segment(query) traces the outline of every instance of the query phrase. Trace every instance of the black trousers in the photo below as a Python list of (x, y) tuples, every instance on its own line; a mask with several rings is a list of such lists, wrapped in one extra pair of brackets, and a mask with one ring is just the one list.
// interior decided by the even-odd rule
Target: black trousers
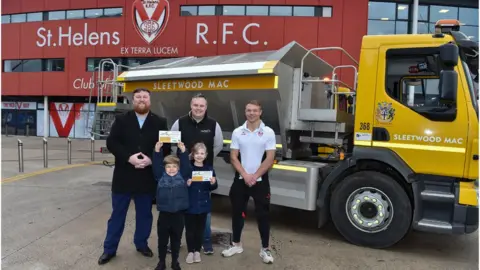
[(159, 260), (164, 262), (166, 258), (167, 250), (167, 245), (170, 240), (171, 250), (172, 262), (178, 261), (180, 245), (181, 237), (183, 232), (184, 224), (184, 212), (169, 213), (167, 212), (160, 212), (157, 222), (158, 248)]
[(243, 215), (246, 209), (250, 195), (253, 199), (255, 204), (255, 211), (259, 233), (261, 238), (263, 248), (269, 248), (269, 242), (270, 224), (269, 220), (270, 200), (270, 188), (268, 178), (263, 180), (264, 181), (257, 182), (254, 186), (250, 187), (246, 185), (243, 179), (235, 178), (230, 190), (229, 195), (232, 207), (232, 222), (233, 242), (238, 243), (240, 242), (242, 232), (244, 224), (244, 219)]
[(185, 219), (186, 237), (188, 252), (200, 252), (202, 246), (205, 227), (206, 223), (207, 213), (200, 214), (185, 214)]

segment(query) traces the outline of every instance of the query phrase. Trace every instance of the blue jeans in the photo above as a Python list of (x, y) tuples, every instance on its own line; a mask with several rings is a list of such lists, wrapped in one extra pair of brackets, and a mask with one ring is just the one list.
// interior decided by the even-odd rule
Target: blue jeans
[(204, 250), (208, 251), (213, 249), (211, 239), (211, 213), (208, 213), (207, 216), (206, 220), (206, 224), (204, 233), (204, 237), (203, 246)]
[(112, 213), (110, 219), (108, 220), (107, 233), (104, 243), (104, 252), (110, 254), (115, 254), (117, 250), (120, 240), (124, 230), (127, 213), (132, 196), (135, 204), (136, 220), (136, 226), (134, 236), (134, 243), (137, 249), (143, 249), (148, 246), (147, 241), (151, 233), (153, 219), (152, 208), (152, 196), (147, 195), (116, 194), (112, 193)]

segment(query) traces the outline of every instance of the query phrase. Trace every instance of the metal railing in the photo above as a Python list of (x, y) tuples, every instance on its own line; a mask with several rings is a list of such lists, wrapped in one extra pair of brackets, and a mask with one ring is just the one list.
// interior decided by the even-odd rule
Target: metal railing
[[(22, 140), (18, 139), (17, 140), (18, 156), (18, 160), (19, 172), (22, 173), (24, 172), (24, 144)], [(48, 138), (42, 138), (42, 144), (43, 160), (44, 168), (48, 168), (49, 162), (49, 155)], [(70, 165), (72, 164), (72, 139), (67, 137), (67, 164)], [(90, 141), (90, 160), (95, 162), (95, 138), (91, 136)], [(106, 162), (108, 163), (108, 161), (103, 161)]]

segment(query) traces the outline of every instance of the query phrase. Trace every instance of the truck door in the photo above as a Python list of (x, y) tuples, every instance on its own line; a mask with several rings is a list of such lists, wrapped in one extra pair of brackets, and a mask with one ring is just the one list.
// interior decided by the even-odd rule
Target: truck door
[[(457, 100), (453, 103), (447, 103), (440, 99), (439, 88), (439, 77), (442, 66), (439, 56), (439, 47), (411, 48), (392, 48), (380, 47), (379, 52), (377, 86), (375, 98), (373, 139), (372, 146), (389, 148), (396, 153), (412, 168), (415, 173), (456, 177), (463, 177), (468, 130), (468, 119), (462, 82), (458, 80)], [(454, 69), (460, 74), (458, 66)]]

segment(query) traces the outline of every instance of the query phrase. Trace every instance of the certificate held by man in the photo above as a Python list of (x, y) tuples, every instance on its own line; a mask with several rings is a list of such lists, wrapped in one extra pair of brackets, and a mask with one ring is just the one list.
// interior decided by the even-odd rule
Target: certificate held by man
[(213, 172), (211, 171), (193, 171), (192, 174), (192, 181), (210, 181), (210, 180), (213, 176)]
[(179, 131), (159, 131), (159, 141), (163, 143), (177, 143), (181, 141), (181, 132)]

